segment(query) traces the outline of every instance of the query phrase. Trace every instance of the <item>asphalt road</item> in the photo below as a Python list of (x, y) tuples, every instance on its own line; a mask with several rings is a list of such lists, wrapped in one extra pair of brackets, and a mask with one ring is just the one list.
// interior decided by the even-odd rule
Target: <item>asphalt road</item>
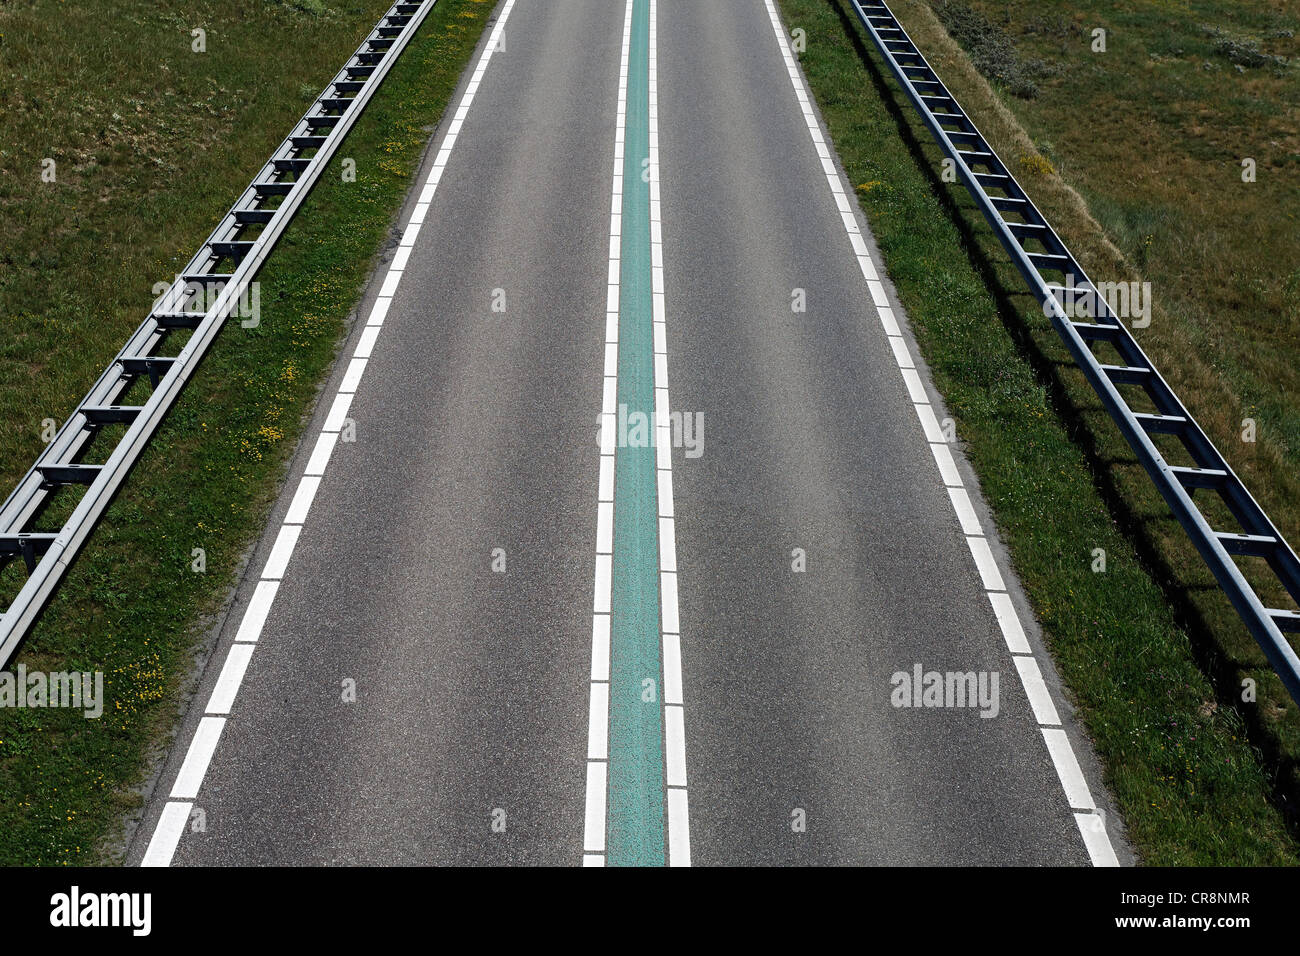
[[(216, 637), (216, 646), (126, 855), (144, 859), (169, 804), (193, 813), (169, 861), (175, 864), (576, 864), (583, 861), (597, 519), (611, 202), (626, 5), (592, 0), (516, 0), (456, 137), (395, 292), (381, 262), (270, 523)], [(698, 864), (1087, 864), (1090, 856), (1022, 683), (851, 246), (762, 1), (657, 2), (658, 165), (668, 365), (674, 409), (703, 417), (702, 455), (672, 450), (691, 859)], [(177, 779), (286, 517), (379, 293), (393, 296), (349, 411), (356, 439), (335, 445), (196, 797), (176, 800)], [(986, 720), (975, 707), (893, 707), (891, 674), (924, 670), (999, 674), (998, 716)], [(1086, 740), (1077, 732), (1010, 569), (997, 559), (1093, 799), (1110, 806)], [(1000, 556), (974, 477), (956, 451), (975, 514)], [(449, 134), (450, 110), (415, 181), (423, 184)], [(921, 367), (921, 383), (941, 420), (941, 402)], [(1131, 859), (1119, 833), (1110, 835), (1121, 862)], [(417, 184), (399, 222), (417, 209)]]

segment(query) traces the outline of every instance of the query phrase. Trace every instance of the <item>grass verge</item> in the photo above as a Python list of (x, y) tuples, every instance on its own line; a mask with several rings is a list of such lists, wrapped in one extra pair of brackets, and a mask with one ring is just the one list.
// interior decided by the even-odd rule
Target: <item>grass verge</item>
[[(873, 50), (847, 0), (779, 0), (787, 25), (807, 31), (807, 49), (800, 59), (938, 386), (942, 391), (1065, 681), (1097, 748), (1135, 847), (1146, 863), (1166, 865), (1295, 864), (1300, 850), (1288, 820), (1292, 765), (1284, 757), (1296, 721), (1277, 682), (1096, 400), (964, 190), (941, 182), (939, 151)], [(1026, 186), (1095, 278), (1128, 278), (1133, 268), (1056, 174), (1042, 171), (1041, 156), (925, 3), (901, 0), (890, 5), (1005, 159), (1025, 172)], [(1144, 344), (1180, 394), (1214, 404), (1214, 379), (1192, 351), (1178, 352), (1177, 326), (1157, 313), (1153, 327), (1171, 338)], [(1237, 680), (1245, 674), (1260, 682), (1259, 705), (1240, 705)], [(1105, 572), (1094, 571), (1097, 549), (1105, 551)], [(1034, 67), (1035, 84), (1050, 73)], [(1256, 456), (1276, 454), (1262, 443)]]
[[(116, 823), (140, 802), (135, 789), (175, 719), (204, 621), (228, 594), (247, 547), (262, 528), (284, 467), (379, 249), (387, 238), (427, 138), (443, 111), (493, 9), (491, 0), (440, 0), (335, 156), (356, 160), (355, 183), (327, 171), (261, 270), (261, 326), (251, 330), (229, 322), (16, 659), (32, 670), (104, 671), (106, 712), (96, 721), (66, 710), (0, 710), (0, 865), (113, 863)], [(218, 5), (197, 3), (161, 10), (147, 2), (34, 0), (0, 12), (0, 68), (13, 77), (0, 94), (0, 212), (6, 224), (0, 278), (0, 484), (11, 489), (38, 451), (43, 418), (63, 419), (149, 309), (152, 285), (183, 265), (276, 145), (389, 5), (386, 0)], [(21, 581), (21, 568), (9, 567), (0, 580), (7, 597)], [(56, 159), (56, 182), (39, 178), (45, 156)], [(192, 52), (193, 28), (206, 30), (206, 53)], [(207, 555), (204, 574), (193, 571), (196, 547)]]

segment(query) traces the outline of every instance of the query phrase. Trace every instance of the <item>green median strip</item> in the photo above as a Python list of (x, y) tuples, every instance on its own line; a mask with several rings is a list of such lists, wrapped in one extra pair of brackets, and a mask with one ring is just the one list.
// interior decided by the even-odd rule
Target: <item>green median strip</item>
[(618, 375), (619, 443), (616, 453), (611, 626), (611, 656), (607, 864), (612, 865), (665, 865), (664, 758), (661, 682), (656, 454), (653, 445), (654, 385), (650, 241), (649, 184), (641, 175), (648, 152), (648, 0), (635, 0), (629, 57), (622, 204)]

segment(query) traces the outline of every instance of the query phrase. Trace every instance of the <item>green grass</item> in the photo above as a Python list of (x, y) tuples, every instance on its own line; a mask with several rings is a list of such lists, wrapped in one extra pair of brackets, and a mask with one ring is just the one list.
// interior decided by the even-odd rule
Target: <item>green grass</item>
[[(1238, 420), (1252, 414), (1262, 435), (1282, 454), (1279, 471), (1258, 469), (1251, 487), (1278, 494), (1272, 511), (1281, 511), (1291, 533), (1300, 531), (1293, 481), (1300, 465), (1300, 364), (1296, 362), (1300, 333), (1300, 241), (1300, 65), (1300, 12), (1260, 0), (1096, 0), (1036, 0), (1034, 4), (1009, 5), (999, 0), (952, 0), (947, 4), (990, 19), (1021, 55), (1051, 65), (1034, 101), (1006, 101), (1035, 139), (1051, 142), (1071, 183), (1081, 189), (1092, 211), (1126, 256), (1139, 266), (1172, 321), (1186, 330), (1199, 353), (1217, 356), (1222, 382), (1214, 401), (1230, 398)], [(1240, 162), (1247, 156), (1257, 161), (1257, 181), (1244, 184)], [(1091, 30), (1107, 30), (1106, 52), (1091, 51)], [(1241, 446), (1234, 427), (1223, 433), (1220, 443)]]
[[(1138, 332), (1140, 341), (1264, 508), (1293, 544), (1300, 535), (1300, 407), (1293, 400), (1300, 382), (1296, 359), (1300, 338), (1300, 246), (1294, 240), (1300, 193), (1295, 171), (1300, 162), (1300, 73), (1292, 65), (1300, 19), (1261, 2), (1162, 2), (1081, 4), (1057, 0), (1017, 10), (981, 1), (947, 0), (986, 14), (1023, 56), (1045, 59), (1051, 75), (1032, 102), (1006, 96), (1006, 89), (994, 78), (1001, 102), (1086, 200), (1095, 223), (1066, 222), (1071, 241), (1092, 258), (1091, 270), (1150, 280), (1157, 303), (1152, 328)], [(1283, 691), (1184, 536), (1155, 522), (1135, 532), (1196, 643), (1222, 701), (1239, 707), (1276, 777), (1275, 791), (1294, 833), (1300, 825), (1300, 712)], [(1161, 508), (1140, 475), (1109, 467), (1125, 506), (1140, 514)], [(1259, 559), (1239, 559), (1238, 564), (1269, 605), (1296, 608)], [(1257, 704), (1243, 704), (1237, 691), (1246, 678), (1264, 685)], [(1236, 523), (1220, 505), (1209, 513), (1213, 524), (1232, 531)], [(1257, 162), (1256, 182), (1243, 182), (1240, 159), (1248, 155)], [(1095, 28), (1106, 30), (1106, 52), (1094, 52), (1090, 38)], [(1120, 446), (1101, 437), (1102, 457), (1121, 458)], [(1114, 242), (1115, 258), (1098, 248), (1099, 236)], [(1258, 440), (1243, 441), (1249, 421)]]
[[(443, 110), (493, 8), (489, 0), (441, 0), (335, 156), (356, 159), (356, 182), (327, 171), (261, 271), (261, 326), (251, 330), (229, 322), (17, 657), (32, 670), (104, 670), (108, 703), (100, 721), (62, 710), (0, 710), (0, 864), (114, 863), (118, 821), (140, 803), (136, 790), (177, 715), (206, 621), (228, 594), (246, 550), (263, 525), (290, 453), (377, 253), (389, 233), (424, 144)], [(388, 7), (388, 1), (198, 4), (161, 10), (146, 2), (33, 0), (0, 10), (0, 67), (9, 79), (0, 93), (0, 211), (5, 223), (0, 278), (0, 484), (11, 489), (40, 450), (40, 420), (63, 419), (149, 309), (152, 285), (180, 269), (314, 97)], [(6, 600), (21, 585), (21, 563), (0, 577)], [(40, 159), (56, 158), (58, 183), (40, 183)], [(190, 29), (207, 29), (207, 53), (191, 53)], [(194, 548), (207, 551), (206, 574), (190, 570)]]
[(935, 8), (949, 34), (959, 41), (968, 52), (976, 69), (987, 77), (995, 80), (1015, 96), (1031, 99), (1039, 94), (1038, 81), (1051, 73), (1045, 61), (1023, 58), (1010, 37), (997, 26), (960, 0), (941, 0)]
[[(808, 31), (807, 51), (801, 61), (937, 384), (958, 423), (958, 436), (975, 468), (1058, 665), (1098, 751), (1133, 843), (1144, 863), (1162, 865), (1295, 864), (1300, 850), (1284, 813), (1288, 770), (1266, 749), (1284, 736), (1285, 699), (1253, 644), (1234, 643), (1230, 613), (1190, 547), (1077, 371), (1041, 312), (1019, 291), (1024, 287), (964, 190), (940, 182), (940, 154), (867, 40), (847, 0), (779, 0), (788, 26)], [(1093, 264), (1124, 265), (1034, 150), (985, 96), (969, 59), (956, 50), (927, 7), (901, 0), (892, 5), (941, 74), (1039, 199), (1050, 179), (1054, 190), (1039, 203), (1098, 279), (1123, 277), (1099, 272)], [(1234, 704), (1241, 673), (1261, 679), (1273, 714)], [(1137, 236), (1163, 213), (1132, 207), (1130, 228)], [(1206, 381), (1174, 369), (1172, 384), (1200, 383), (1202, 399), (1213, 399)], [(1075, 153), (1058, 140), (1049, 157), (1071, 169)], [(1032, 104), (1037, 109), (1054, 79), (1044, 73)], [(1106, 551), (1106, 572), (1092, 571), (1095, 548)], [(1021, 12), (1045, 13), (1050, 4), (1032, 4)], [(1037, 26), (1050, 36), (1057, 27), (1047, 19)]]

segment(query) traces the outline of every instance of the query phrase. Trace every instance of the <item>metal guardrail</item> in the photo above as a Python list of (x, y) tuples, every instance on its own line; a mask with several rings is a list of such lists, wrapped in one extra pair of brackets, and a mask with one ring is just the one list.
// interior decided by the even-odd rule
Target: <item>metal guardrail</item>
[[(1300, 560), (1151, 362), (1079, 264), (924, 58), (884, 1), (851, 0), (876, 47), (956, 171), (1051, 320), (1077, 364), (1292, 696), (1300, 704), (1300, 658), (1282, 632), (1300, 632), (1300, 612), (1266, 606), (1238, 567), (1233, 556), (1262, 557), (1290, 597), (1300, 603)], [(1240, 528), (1231, 530), (1214, 529), (1193, 496), (1217, 493)], [(1191, 465), (1171, 464), (1154, 442), (1154, 434), (1177, 438)], [(1135, 412), (1120, 387), (1138, 388), (1155, 412)], [(1104, 364), (1092, 351), (1095, 344), (1113, 347), (1122, 364)], [(1088, 322), (1066, 313), (1065, 303), (1088, 305)], [(1044, 273), (1060, 273), (1062, 282), (1050, 282)]]
[[(222, 327), (248, 289), (248, 285), (377, 88), (437, 1), (395, 2), (274, 153), (95, 384), (0, 509), (0, 568), (21, 557), (29, 573), (17, 596), (0, 617), (0, 667), (4, 667), (40, 613), (75, 556)], [(58, 533), (35, 531), (38, 519), (61, 487), (78, 484), (90, 486)], [(103, 424), (126, 423), (127, 429), (102, 463), (88, 462)], [(136, 381), (145, 377), (152, 384), (149, 397), (140, 405), (117, 404)], [(168, 339), (184, 329), (193, 332), (177, 354), (165, 354)]]

